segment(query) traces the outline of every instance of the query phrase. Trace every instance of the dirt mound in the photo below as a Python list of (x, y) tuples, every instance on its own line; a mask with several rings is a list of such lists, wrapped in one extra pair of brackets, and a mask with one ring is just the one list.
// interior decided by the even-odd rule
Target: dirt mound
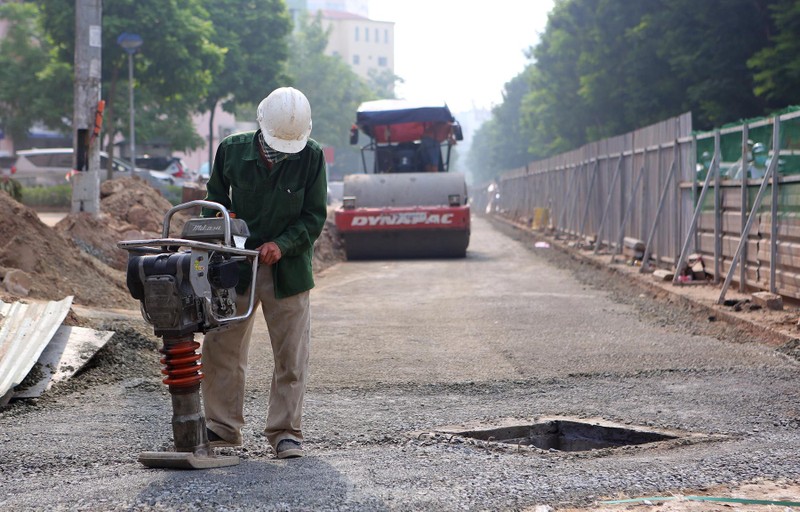
[[(127, 266), (128, 252), (117, 247), (118, 242), (124, 240), (141, 240), (161, 237), (164, 217), (172, 205), (159, 191), (136, 176), (105, 181), (100, 187), (100, 215), (81, 213), (70, 214), (60, 221), (54, 228), (62, 234), (76, 243), (81, 249), (117, 270), (125, 271)], [(171, 222), (171, 236), (177, 236), (188, 218), (189, 213), (177, 212)]]
[[(110, 308), (138, 308), (138, 303), (130, 297), (125, 282), (128, 253), (118, 248), (117, 243), (123, 240), (144, 240), (162, 237), (164, 217), (172, 205), (158, 190), (139, 178), (122, 178), (103, 182), (100, 192), (100, 214), (78, 213), (66, 215), (53, 229), (42, 223), (34, 211), (17, 202), (5, 193), (0, 193), (0, 214), (5, 219), (0, 225), (0, 239), (6, 243), (0, 247), (0, 273), (12, 269), (20, 269), (29, 275), (32, 281), (28, 297), (44, 300), (59, 300), (68, 295), (74, 295), (75, 303), (93, 307)], [(331, 211), (322, 234), (315, 245), (313, 267), (316, 272), (344, 259), (344, 250), (334, 225)], [(178, 237), (186, 221), (193, 214), (187, 210), (178, 212), (172, 217), (170, 236)], [(10, 301), (16, 299), (6, 294)]]
[(341, 238), (335, 226), (333, 210), (329, 208), (326, 222), (322, 232), (316, 242), (314, 248), (314, 254), (312, 264), (314, 272), (318, 272), (334, 264), (345, 260), (345, 253)]
[[(30, 290), (27, 296), (35, 299), (46, 300), (59, 300), (73, 294), (75, 303), (90, 306), (110, 308), (133, 308), (137, 305), (130, 297), (126, 287), (124, 274), (82, 251), (73, 241), (66, 239), (57, 232), (40, 221), (35, 211), (14, 200), (4, 192), (0, 192), (0, 243), (0, 265), (4, 272), (13, 269), (22, 270), (30, 279)], [(2, 300), (13, 301), (22, 298), (6, 293)]]

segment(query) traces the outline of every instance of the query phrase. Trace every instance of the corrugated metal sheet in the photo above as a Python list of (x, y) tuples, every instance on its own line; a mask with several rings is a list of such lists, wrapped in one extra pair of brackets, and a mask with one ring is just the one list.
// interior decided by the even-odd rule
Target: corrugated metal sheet
[(29, 372), (64, 320), (72, 303), (73, 295), (60, 301), (56, 301), (26, 304), (21, 302), (7, 303), (0, 301), (0, 315), (2, 315), (2, 324), (0, 328), (0, 405), (7, 403), (13, 393), (13, 388), (21, 382)]
[(13, 399), (38, 397), (56, 383), (68, 379), (84, 367), (87, 362), (106, 344), (113, 335), (114, 331), (102, 331), (86, 328), (61, 325), (37, 361), (40, 371), (36, 373), (39, 379), (21, 390), (18, 385), (13, 395)]

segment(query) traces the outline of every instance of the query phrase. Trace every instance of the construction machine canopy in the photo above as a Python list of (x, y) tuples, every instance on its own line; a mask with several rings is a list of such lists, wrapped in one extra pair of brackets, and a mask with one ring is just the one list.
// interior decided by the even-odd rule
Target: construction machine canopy
[[(378, 143), (398, 143), (418, 141), (426, 134), (441, 143), (447, 140), (454, 135), (454, 127), (458, 126), (448, 107), (445, 103), (437, 104), (412, 102), (405, 100), (387, 99), (362, 103), (357, 111), (356, 120), (356, 126), (365, 134)], [(459, 138), (460, 130), (456, 130), (455, 139)]]

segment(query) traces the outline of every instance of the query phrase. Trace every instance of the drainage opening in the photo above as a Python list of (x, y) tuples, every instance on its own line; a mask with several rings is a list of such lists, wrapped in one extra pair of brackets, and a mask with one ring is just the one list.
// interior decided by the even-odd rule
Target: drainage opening
[(533, 446), (540, 449), (572, 452), (643, 444), (675, 439), (675, 436), (639, 429), (609, 426), (562, 420), (553, 420), (529, 425), (510, 426), (483, 430), (460, 431), (456, 434), (463, 436), (486, 441), (492, 441), (516, 445)]

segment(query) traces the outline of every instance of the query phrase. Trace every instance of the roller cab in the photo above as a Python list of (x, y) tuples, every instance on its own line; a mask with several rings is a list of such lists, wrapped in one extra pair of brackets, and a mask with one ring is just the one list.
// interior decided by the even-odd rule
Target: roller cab
[(347, 175), (344, 180), (343, 203), (335, 213), (336, 226), (343, 238), (347, 259), (372, 259), (465, 257), (470, 237), (470, 215), (465, 177), (461, 174), (448, 172), (451, 149), (456, 142), (463, 139), (460, 128), (446, 105), (413, 104), (402, 100), (381, 100), (363, 103), (358, 110), (355, 123), (351, 130), (351, 143), (357, 144), (359, 132), (367, 136), (370, 141), (361, 148), (364, 173)]

